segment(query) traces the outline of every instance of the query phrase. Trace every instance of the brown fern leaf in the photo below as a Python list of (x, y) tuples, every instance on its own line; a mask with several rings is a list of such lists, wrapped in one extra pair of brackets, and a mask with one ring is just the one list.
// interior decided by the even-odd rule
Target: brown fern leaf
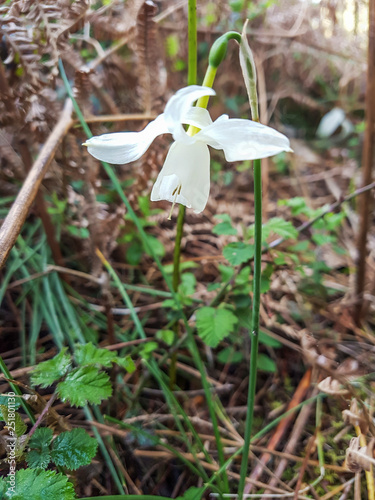
[(154, 102), (154, 98), (159, 96), (160, 78), (159, 79), (160, 71), (158, 63), (160, 60), (160, 51), (158, 48), (158, 40), (157, 25), (153, 19), (157, 11), (157, 7), (154, 1), (150, 0), (145, 0), (137, 15), (137, 31), (135, 52), (138, 59), (139, 85), (140, 94), (142, 101), (142, 106), (146, 113), (152, 111)]
[(130, 0), (126, 2), (126, 9), (124, 13), (124, 6), (116, 2), (103, 12), (102, 13), (100, 8), (99, 10), (90, 14), (89, 18), (93, 31), (93, 36), (97, 39), (116, 40), (130, 34), (133, 31), (136, 24), (136, 16), (141, 4), (143, 0)]

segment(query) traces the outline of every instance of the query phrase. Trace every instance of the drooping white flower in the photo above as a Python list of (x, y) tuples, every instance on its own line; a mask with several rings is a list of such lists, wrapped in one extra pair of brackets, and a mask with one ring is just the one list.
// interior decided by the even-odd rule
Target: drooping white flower
[[(213, 122), (207, 110), (199, 107), (193, 107), (193, 103), (201, 97), (216, 95), (212, 88), (197, 86), (189, 86), (178, 91), (168, 102), (163, 113), (139, 132), (126, 132), (106, 134), (89, 139), (85, 144), (88, 148), (88, 152), (96, 158), (114, 164), (125, 164), (139, 159), (146, 151), (157, 136), (167, 133), (172, 134), (175, 142), (171, 146), (162, 169), (153, 187), (151, 194), (151, 201), (165, 200), (182, 204), (198, 213), (202, 212), (207, 203), (210, 187), (210, 154), (207, 146), (223, 150), (225, 157), (228, 162), (258, 159), (272, 156), (283, 151), (291, 151), (289, 141), (287, 137), (273, 129), (250, 120), (240, 119), (229, 119), (227, 115), (223, 115)], [(191, 125), (200, 130), (194, 135), (187, 134), (183, 125)]]

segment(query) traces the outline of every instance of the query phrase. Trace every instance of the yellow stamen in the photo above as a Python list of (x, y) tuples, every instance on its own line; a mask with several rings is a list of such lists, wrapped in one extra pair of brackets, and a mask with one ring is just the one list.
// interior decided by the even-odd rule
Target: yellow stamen
[(181, 192), (181, 185), (178, 185), (172, 193), (172, 196), (174, 196), (174, 201), (173, 199), (172, 205), (168, 218), (168, 220), (171, 220), (172, 213), (176, 202), (177, 197)]

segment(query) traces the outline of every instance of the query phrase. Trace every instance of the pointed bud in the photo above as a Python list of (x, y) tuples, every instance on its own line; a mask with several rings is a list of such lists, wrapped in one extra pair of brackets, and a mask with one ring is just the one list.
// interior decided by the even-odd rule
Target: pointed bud
[(241, 35), (240, 50), (239, 59), (240, 57), (240, 64), (242, 71), (248, 95), (251, 111), (253, 121), (259, 122), (258, 101), (256, 82), (256, 71), (255, 64), (252, 52), (248, 43), (246, 35), (246, 31), (248, 20), (244, 24), (243, 30)]

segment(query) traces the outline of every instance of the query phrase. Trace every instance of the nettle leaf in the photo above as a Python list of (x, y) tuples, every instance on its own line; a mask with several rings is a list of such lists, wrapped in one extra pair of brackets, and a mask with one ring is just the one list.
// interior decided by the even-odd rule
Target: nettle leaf
[(51, 456), (49, 448), (44, 448), (40, 450), (30, 450), (26, 455), (26, 461), (29, 467), (33, 469), (46, 469), (51, 461)]
[(44, 500), (48, 497), (48, 500), (73, 500), (77, 498), (72, 483), (68, 482), (68, 478), (63, 474), (52, 471), (48, 471), (33, 469), (23, 469), (16, 472), (14, 488), (10, 488), (8, 483), (2, 479), (0, 482), (6, 485), (4, 495), (0, 498), (18, 500), (32, 499), (33, 500)]
[(229, 335), (233, 330), (237, 322), (237, 317), (232, 312), (227, 309), (216, 309), (212, 307), (203, 307), (196, 312), (196, 325), (199, 337), (209, 346), (216, 347), (219, 343), (219, 342)]
[(263, 237), (266, 238), (272, 233), (275, 233), (281, 237), (287, 239), (296, 239), (298, 236), (298, 232), (297, 230), (290, 221), (287, 221), (279, 217), (275, 217), (268, 220), (266, 224), (264, 224), (263, 229)]
[(69, 355), (65, 354), (67, 350), (67, 346), (61, 350), (59, 354), (50, 360), (43, 362), (39, 363), (37, 367), (33, 371), (31, 378), (31, 383), (34, 385), (40, 385), (43, 389), (51, 385), (56, 381), (62, 378), (66, 374), (69, 369), (71, 365), (71, 358)]
[[(9, 411), (9, 407), (4, 405), (0, 405), (1, 418), (5, 421), (8, 428), (18, 437), (22, 436), (26, 432), (27, 428), (26, 424), (23, 421), (19, 413), (17, 412)], [(9, 413), (11, 413), (11, 418), (9, 418)]]
[(43, 427), (45, 428), (37, 428), (36, 430), (29, 440), (28, 445), (31, 448), (40, 449), (44, 447), (49, 446), (52, 440), (53, 436), (53, 431), (52, 429), (48, 427)]
[(96, 454), (98, 445), (96, 439), (90, 437), (84, 429), (76, 428), (71, 431), (63, 432), (53, 441), (51, 453), (52, 459), (56, 465), (66, 467), (70, 470), (75, 470), (82, 466), (90, 464)]
[(277, 371), (277, 367), (275, 362), (265, 354), (260, 354), (258, 355), (257, 366), (258, 370), (266, 372), (274, 373)]
[(225, 214), (218, 214), (214, 216), (216, 219), (220, 219), (223, 221), (219, 223), (212, 229), (212, 233), (219, 235), (236, 235), (237, 231), (232, 225), (231, 217), (227, 214), (223, 213)]
[(65, 380), (57, 385), (57, 390), (60, 397), (63, 401), (68, 401), (74, 406), (83, 406), (88, 403), (94, 404), (98, 404), (104, 399), (108, 398), (112, 393), (112, 389), (109, 377), (105, 372), (101, 372), (94, 366), (85, 366), (74, 370), (68, 374)]
[(233, 265), (239, 265), (244, 263), (251, 259), (254, 255), (254, 245), (246, 244), (242, 242), (234, 242), (225, 246), (223, 250), (223, 254), (226, 259)]
[(135, 363), (129, 355), (125, 356), (127, 357), (116, 357), (116, 358), (115, 362), (120, 366), (125, 369), (128, 373), (133, 373), (136, 369)]
[(75, 357), (77, 364), (81, 366), (90, 365), (97, 365), (105, 367), (111, 367), (116, 358), (116, 353), (110, 351), (106, 349), (98, 348), (90, 342), (84, 345), (78, 344), (75, 349)]

